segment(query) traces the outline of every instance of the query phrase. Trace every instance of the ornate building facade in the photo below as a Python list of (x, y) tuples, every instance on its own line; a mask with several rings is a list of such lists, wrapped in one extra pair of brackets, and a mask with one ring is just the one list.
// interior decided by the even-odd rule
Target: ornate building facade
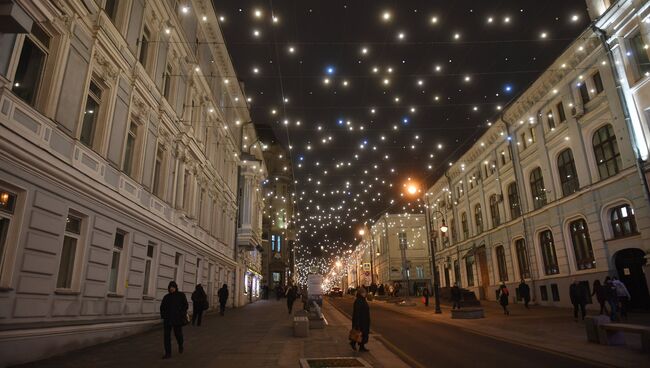
[(181, 291), (190, 293), (199, 282), (206, 288), (211, 306), (216, 305), (217, 288), (226, 283), (231, 290), (230, 307), (252, 301), (261, 267), (259, 253), (262, 202), (259, 193), (266, 171), (260, 147), (250, 147), (244, 155), (241, 148), (256, 138), (243, 91), (231, 63), (211, 1), (77, 0), (43, 1), (3, 1), (0, 59), (0, 349), (3, 363), (19, 363), (140, 331), (160, 322), (158, 307), (170, 280), (176, 280)]

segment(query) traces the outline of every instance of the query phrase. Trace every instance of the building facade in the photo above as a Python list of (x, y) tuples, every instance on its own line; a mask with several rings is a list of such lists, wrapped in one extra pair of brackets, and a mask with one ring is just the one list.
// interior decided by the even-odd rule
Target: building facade
[[(626, 284), (632, 295), (631, 305), (636, 308), (650, 309), (649, 293), (650, 215), (647, 186), (642, 179), (648, 150), (645, 138), (648, 125), (647, 83), (648, 73), (640, 73), (648, 64), (648, 3), (641, 1), (587, 1), (596, 25), (619, 29), (604, 36), (594, 27), (585, 30), (523, 94), (504, 109), (502, 114), (465, 154), (428, 190), (425, 197), (432, 219), (432, 238), (436, 251), (436, 268), (443, 287), (458, 281), (483, 299), (495, 300), (497, 286), (503, 282), (514, 289), (521, 279), (528, 280), (534, 301), (544, 305), (570, 306), (568, 286), (575, 279), (591, 286), (594, 280), (616, 275)], [(446, 234), (440, 231), (443, 219), (450, 229)]]
[(140, 331), (159, 322), (159, 304), (171, 280), (176, 280), (181, 291), (190, 294), (198, 283), (203, 284), (214, 307), (218, 287), (226, 283), (231, 290), (230, 306), (243, 304), (256, 287), (252, 274), (260, 273), (261, 207), (259, 188), (266, 172), (260, 147), (241, 154), (244, 139), (255, 140), (245, 96), (237, 80), (210, 0), (173, 1), (96, 0), (28, 1), (3, 1), (1, 16), (4, 29), (0, 37), (0, 334), (1, 364), (16, 364)]
[(268, 181), (264, 187), (264, 195), (266, 202), (263, 223), (265, 239), (263, 265), (266, 284), (271, 290), (278, 286), (284, 286), (293, 281), (294, 263), (294, 243), (296, 238), (294, 218), (293, 185), (292, 167), (290, 159), (285, 149), (279, 143), (271, 143), (263, 153), (269, 170)]

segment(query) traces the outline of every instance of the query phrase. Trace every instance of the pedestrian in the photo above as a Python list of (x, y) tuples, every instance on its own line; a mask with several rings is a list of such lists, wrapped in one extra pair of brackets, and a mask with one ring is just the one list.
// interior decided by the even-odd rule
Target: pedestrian
[(290, 284), (287, 288), (286, 294), (287, 302), (288, 313), (291, 314), (292, 312), (293, 304), (295, 301), (297, 297), (297, 295), (295, 287), (291, 285)]
[(275, 289), (276, 295), (276, 300), (278, 300), (279, 301), (281, 297), (282, 296), (284, 291), (281, 285), (278, 284)]
[(429, 305), (429, 298), (430, 294), (428, 289), (429, 288), (425, 287), (422, 292), (424, 299), (424, 303), (427, 308)]
[(225, 312), (227, 300), (228, 300), (229, 294), (227, 284), (223, 284), (223, 285), (219, 290), (217, 294), (219, 300), (220, 308), (220, 315), (223, 316)]
[(530, 295), (530, 289), (528, 285), (526, 283), (524, 279), (521, 279), (521, 281), (518, 287), (519, 294), (521, 298), (522, 298), (524, 302), (525, 308), (529, 309)]
[(605, 287), (605, 296), (608, 303), (610, 307), (610, 317), (611, 321), (618, 321), (618, 299), (617, 295), (616, 288), (613, 283), (611, 278), (608, 275), (605, 279), (604, 289)]
[[(356, 294), (356, 298), (353, 306), (352, 321), (352, 329), (357, 330), (361, 332), (361, 340), (359, 343), (359, 352), (365, 352), (370, 351), (364, 347), (368, 342), (370, 327), (370, 317), (369, 306), (366, 299), (367, 293), (365, 288), (359, 288)], [(350, 344), (353, 350), (356, 350), (357, 341), (351, 341)]]
[(509, 315), (509, 311), (507, 307), (509, 302), (509, 291), (506, 286), (505, 283), (501, 282), (503, 283), (499, 286), (498, 293), (498, 299), (499, 303), (502, 307), (505, 315)]
[(450, 290), (452, 302), (452, 309), (461, 309), (461, 291), (457, 283), (454, 283)]
[(164, 334), (164, 344), (165, 354), (162, 359), (167, 359), (171, 358), (171, 332), (173, 328), (175, 338), (177, 342), (179, 353), (183, 354), (183, 337), (182, 326), (188, 323), (187, 318), (188, 303), (185, 294), (179, 291), (176, 282), (172, 281), (168, 284), (168, 294), (165, 295), (160, 305), (160, 315), (163, 320)]
[(580, 310), (582, 320), (584, 320), (586, 313), (585, 307), (586, 303), (586, 294), (583, 289), (582, 285), (575, 279), (574, 279), (569, 289), (570, 299), (573, 306), (574, 315), (574, 319), (577, 323), (578, 319), (578, 310)]
[(380, 284), (378, 288), (378, 294), (383, 296), (385, 293), (385, 289), (384, 284)]
[(389, 285), (388, 288), (389, 292), (389, 296), (393, 297), (395, 295), (394, 292), (394, 285)]
[(192, 325), (200, 326), (201, 324), (203, 311), (208, 309), (208, 303), (207, 296), (201, 284), (197, 284), (194, 291), (191, 296), (191, 299), (193, 303)]
[(607, 299), (605, 286), (601, 284), (600, 280), (596, 279), (593, 284), (593, 291), (591, 297), (595, 295), (598, 302), (600, 306), (600, 310), (599, 314), (603, 315), (603, 314), (607, 315), (608, 313), (606, 305)]
[(615, 277), (612, 278), (612, 283), (615, 289), (618, 303), (620, 316), (627, 321), (627, 314), (628, 306), (631, 296), (629, 292), (624, 283), (619, 280)]

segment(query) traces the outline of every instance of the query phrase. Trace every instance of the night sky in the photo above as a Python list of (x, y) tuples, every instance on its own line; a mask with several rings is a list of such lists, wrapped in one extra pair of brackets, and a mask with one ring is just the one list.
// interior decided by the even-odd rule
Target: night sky
[(265, 144), (276, 139), (290, 150), (295, 180), (297, 223), (299, 234), (299, 256), (317, 256), (330, 260), (351, 247), (356, 233), (363, 223), (389, 208), (394, 213), (414, 210), (415, 206), (401, 197), (404, 182), (409, 178), (428, 186), (444, 173), (445, 168), (472, 145), (508, 102), (524, 91), (589, 24), (584, 0), (368, 1), (309, 0), (259, 1), (220, 0), (215, 5), (236, 72), (250, 100), (252, 117)]

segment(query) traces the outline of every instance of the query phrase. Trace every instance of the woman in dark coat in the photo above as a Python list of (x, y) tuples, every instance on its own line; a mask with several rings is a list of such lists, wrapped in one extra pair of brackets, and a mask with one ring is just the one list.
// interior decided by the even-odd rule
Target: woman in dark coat
[(160, 313), (161, 317), (164, 321), (164, 342), (165, 354), (162, 359), (167, 359), (171, 357), (171, 332), (172, 328), (178, 345), (179, 353), (183, 353), (183, 339), (182, 326), (187, 323), (187, 315), (188, 303), (185, 294), (179, 291), (176, 283), (172, 280), (168, 286), (168, 293), (164, 296), (160, 306)]
[(520, 297), (524, 300), (525, 308), (529, 309), (530, 295), (530, 289), (528, 285), (525, 281), (526, 280), (522, 279), (518, 287)]
[(600, 310), (599, 314), (605, 314), (605, 315), (609, 314), (606, 306), (607, 300), (607, 291), (605, 287), (601, 284), (600, 280), (596, 279), (593, 284), (593, 291), (591, 297), (595, 295), (598, 302), (600, 306)]
[(198, 284), (195, 289), (195, 290), (192, 294), (191, 299), (193, 302), (193, 306), (192, 325), (200, 326), (201, 324), (203, 311), (207, 309), (208, 305), (207, 296), (201, 284)]
[(218, 292), (218, 296), (220, 307), (220, 315), (224, 315), (226, 307), (226, 305), (229, 295), (228, 288), (226, 284), (223, 284), (222, 288), (220, 288)]
[(286, 294), (287, 302), (288, 313), (291, 314), (292, 312), (293, 305), (297, 297), (297, 291), (295, 286), (289, 285), (287, 288)]
[[(370, 319), (369, 306), (366, 299), (367, 292), (362, 286), (357, 292), (355, 301), (353, 307), (352, 328), (361, 331), (362, 335), (362, 340), (359, 344), (359, 351), (362, 352), (369, 351), (365, 347), (368, 341), (370, 326)], [(350, 344), (355, 351), (356, 349), (356, 342), (351, 340)]]
[(505, 284), (506, 283), (502, 283), (499, 288), (498, 298), (499, 302), (499, 303), (502, 307), (505, 315), (509, 315), (509, 311), (507, 307), (509, 303), (509, 292)]

